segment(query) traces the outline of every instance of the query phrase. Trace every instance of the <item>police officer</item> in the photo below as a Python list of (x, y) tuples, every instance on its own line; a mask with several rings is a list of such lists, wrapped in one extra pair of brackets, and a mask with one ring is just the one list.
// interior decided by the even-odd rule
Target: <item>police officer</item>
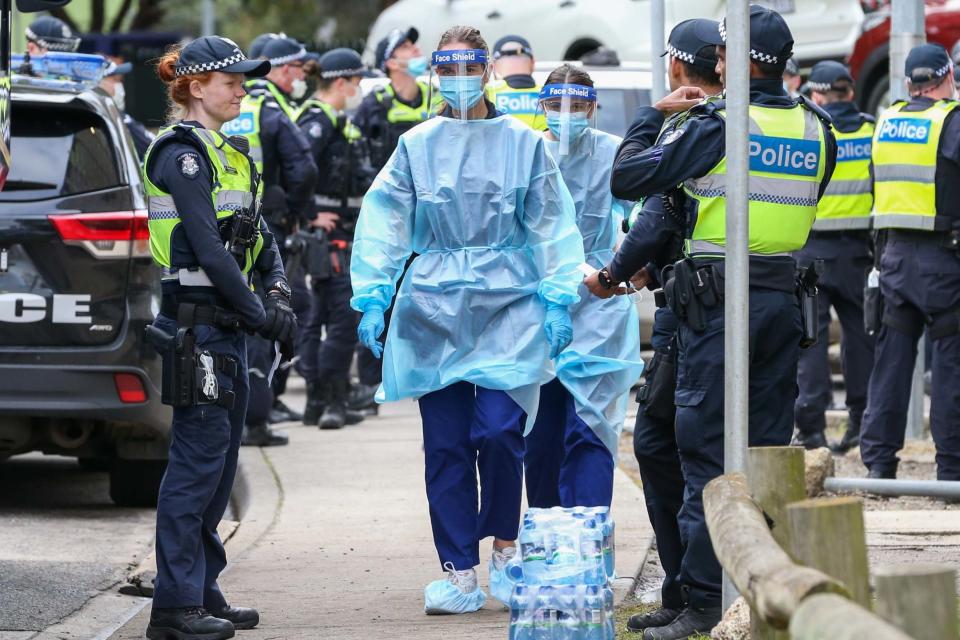
[[(293, 39), (278, 34), (265, 42), (261, 55), (275, 65), (266, 77), (243, 98), (240, 116), (225, 125), (223, 131), (229, 135), (242, 135), (249, 140), (251, 154), (263, 176), (264, 192), (264, 215), (283, 253), (286, 239), (299, 226), (306, 224), (317, 174), (307, 139), (294, 123), (297, 108), (292, 96), (296, 82), (305, 87), (303, 66), (308, 56), (306, 50)], [(253, 395), (249, 417), (257, 419), (249, 424), (244, 442), (251, 445), (285, 444), (285, 437), (271, 432), (266, 425), (267, 421), (301, 420), (302, 416), (289, 408), (278, 399), (284, 389), (287, 369), (280, 369), (268, 383), (273, 357), (271, 346), (263, 340), (252, 339), (250, 343), (251, 383), (257, 390)], [(302, 274), (290, 273), (294, 309), (304, 318), (309, 310), (309, 295)], [(272, 387), (269, 392), (259, 389), (268, 384)]]
[(319, 425), (321, 429), (336, 429), (363, 419), (363, 415), (347, 409), (350, 367), (356, 343), (357, 316), (350, 306), (352, 292), (349, 269), (354, 230), (362, 198), (375, 176), (361, 131), (351, 121), (344, 111), (353, 111), (361, 99), (360, 78), (369, 75), (357, 52), (340, 47), (323, 54), (318, 61), (318, 86), (315, 94), (303, 104), (297, 123), (308, 136), (320, 175), (314, 200), (315, 217), (309, 222), (317, 237), (310, 245), (321, 244), (307, 261), (310, 268), (312, 296), (309, 318), (302, 329), (303, 347), (298, 368), (307, 382), (307, 403), (303, 419), (305, 425)]
[(498, 79), (487, 85), (487, 97), (496, 107), (498, 111), (509, 114), (536, 130), (541, 131), (547, 128), (543, 113), (538, 110), (538, 98), (541, 87), (533, 78), (535, 60), (531, 46), (525, 38), (517, 35), (509, 35), (501, 38), (496, 42), (493, 50), (494, 70)]
[[(685, 483), (684, 501), (678, 522), (687, 544), (681, 564), (680, 581), (688, 593), (688, 606), (670, 624), (644, 630), (644, 639), (673, 640), (709, 630), (721, 619), (721, 573), (704, 520), (702, 493), (705, 484), (723, 473), (724, 328), (723, 277), (725, 270), (725, 102), (709, 101), (694, 107), (704, 95), (702, 90), (683, 86), (654, 107), (641, 107), (639, 117), (621, 146), (611, 180), (616, 197), (638, 200), (669, 190), (683, 182), (687, 212), (693, 222), (686, 246), (687, 259), (678, 262), (663, 275), (666, 300), (679, 318), (676, 403), (676, 437)], [(836, 147), (826, 114), (807, 102), (788, 97), (781, 78), (794, 41), (781, 15), (755, 4), (750, 13), (751, 138), (750, 217), (750, 445), (786, 445), (791, 437), (798, 354), (802, 334), (795, 261), (788, 253), (804, 246), (821, 197), (834, 170)], [(655, 144), (667, 114), (692, 108), (688, 119)], [(722, 23), (715, 37), (720, 78), (725, 74), (725, 31)], [(597, 275), (606, 288), (616, 287), (613, 275), (606, 268)]]
[(873, 362), (874, 339), (864, 329), (863, 303), (866, 275), (872, 263), (869, 231), (873, 197), (872, 171), (870, 151), (875, 121), (873, 117), (859, 112), (854, 101), (853, 80), (847, 68), (839, 62), (823, 61), (814, 66), (808, 80), (812, 100), (831, 116), (838, 149), (836, 170), (824, 196), (819, 202), (816, 220), (804, 248), (794, 254), (800, 266), (822, 261), (823, 273), (817, 286), (820, 294), (817, 344), (801, 351), (798, 372), (799, 393), (794, 407), (799, 442), (808, 449), (827, 446), (824, 431), (826, 426), (825, 412), (834, 398), (828, 358), (830, 307), (834, 308), (842, 326), (841, 353), (848, 411), (848, 425), (842, 440), (832, 448), (842, 454), (859, 443), (860, 425), (867, 401), (867, 386)]
[(416, 44), (419, 36), (417, 29), (411, 27), (405, 30), (395, 29), (379, 42), (376, 49), (376, 65), (391, 80), (386, 86), (377, 88), (364, 98), (354, 116), (354, 123), (369, 141), (374, 166), (379, 170), (393, 153), (401, 134), (428, 118), (432, 111), (429, 100), (435, 95), (435, 107), (442, 102), (436, 91), (431, 92), (429, 85), (418, 78), (428, 72), (427, 59)]
[[(245, 331), (255, 331), (270, 340), (290, 341), (296, 324), (277, 246), (262, 220), (256, 214), (260, 179), (241, 139), (229, 139), (218, 130), (239, 113), (243, 74), (263, 75), (270, 69), (267, 62), (248, 60), (231, 40), (209, 35), (165, 54), (158, 66), (158, 74), (169, 90), (172, 126), (164, 129), (150, 147), (145, 158), (144, 179), (148, 199), (151, 252), (162, 269), (162, 309), (147, 334), (164, 356), (164, 401), (174, 405), (169, 460), (158, 498), (156, 544), (157, 578), (147, 638), (214, 639), (233, 638), (235, 629), (250, 629), (259, 623), (257, 610), (229, 606), (216, 581), (227, 562), (217, 529), (232, 490), (247, 400)], [(258, 272), (267, 292), (264, 303), (248, 286), (252, 272)]]
[(791, 57), (787, 62), (783, 75), (784, 88), (790, 97), (796, 98), (800, 94), (801, 86), (803, 82), (799, 67), (795, 59)]
[(127, 113), (125, 109), (125, 91), (122, 78), (132, 70), (132, 63), (126, 62), (119, 65), (111, 61), (104, 74), (98, 86), (111, 96), (122, 115), (123, 121), (131, 135), (138, 157), (142, 160), (145, 156), (147, 149), (155, 137), (145, 126)]
[(940, 45), (928, 44), (915, 47), (907, 56), (905, 70), (910, 100), (897, 102), (880, 115), (872, 148), (875, 183), (874, 229), (879, 230), (881, 253), (879, 283), (883, 301), (883, 314), (868, 391), (868, 402), (861, 430), (861, 455), (871, 478), (895, 478), (898, 462), (896, 454), (903, 446), (909, 396), (918, 340), (926, 327), (932, 346), (930, 427), (936, 447), (937, 477), (941, 480), (960, 480), (960, 397), (955, 386), (960, 377), (960, 220), (955, 204), (960, 196), (960, 118), (956, 117), (957, 104), (952, 61)]
[[(639, 465), (648, 515), (655, 532), (658, 554), (666, 576), (661, 589), (661, 606), (653, 611), (633, 616), (628, 622), (628, 629), (638, 631), (667, 625), (680, 615), (686, 603), (679, 579), (685, 546), (677, 520), (683, 501), (684, 483), (674, 430), (675, 413), (674, 398), (677, 347), (675, 337), (679, 322), (668, 306), (656, 310), (651, 342), (656, 354), (645, 371), (645, 382), (638, 396), (639, 407), (634, 432), (634, 449)], [(687, 224), (682, 194), (676, 189), (648, 198), (607, 270), (616, 282), (631, 280), (638, 286), (656, 288), (661, 269), (682, 258), (682, 239)], [(670, 34), (665, 55), (669, 55), (668, 73), (672, 92), (684, 86), (700, 88), (707, 96), (719, 95), (723, 88), (716, 70), (717, 58), (714, 44), (719, 23), (713, 20), (693, 19), (679, 23)], [(686, 120), (687, 112), (680, 112), (670, 117), (663, 126), (659, 139), (672, 134)], [(614, 290), (602, 288), (596, 275), (585, 282), (595, 296), (609, 297)], [(638, 126), (648, 126), (642, 119)]]
[[(427, 73), (428, 67), (426, 59), (417, 45), (419, 33), (413, 26), (405, 30), (395, 29), (377, 44), (375, 65), (389, 77), (389, 84), (373, 91), (365, 97), (354, 115), (354, 123), (360, 130), (368, 143), (372, 165), (377, 170), (383, 167), (396, 148), (401, 134), (427, 119), (431, 113), (436, 113), (443, 104), (440, 94), (419, 78)], [(374, 401), (374, 395), (381, 381), (381, 364), (368, 349), (358, 346), (356, 353), (359, 383), (351, 394), (350, 408), (376, 415), (379, 407)], [(388, 309), (385, 320), (389, 325), (390, 313)]]
[(76, 52), (80, 44), (81, 38), (75, 35), (68, 25), (58, 18), (51, 16), (41, 16), (32, 22), (25, 30), (25, 34), (27, 41), (27, 53), (31, 56), (42, 56), (49, 51), (60, 52)]

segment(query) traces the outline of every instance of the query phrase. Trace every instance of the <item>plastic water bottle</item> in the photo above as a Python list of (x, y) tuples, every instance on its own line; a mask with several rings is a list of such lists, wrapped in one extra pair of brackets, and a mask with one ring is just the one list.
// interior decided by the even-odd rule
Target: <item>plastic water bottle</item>
[(553, 584), (576, 584), (581, 569), (579, 532), (576, 524), (571, 522), (560, 526), (556, 526), (545, 535), (546, 564), (545, 568), (546, 578)]
[(510, 603), (511, 614), (509, 632), (509, 640), (532, 640), (533, 619), (532, 604), (528, 587), (524, 585), (517, 585), (514, 589)]
[(583, 584), (604, 586), (607, 582), (607, 578), (603, 550), (603, 533), (595, 520), (591, 519), (585, 522), (581, 531), (580, 542), (581, 560), (583, 567)]
[(586, 640), (606, 640), (606, 618), (605, 605), (601, 588), (594, 586), (587, 586), (583, 603), (583, 621), (581, 639)]
[(532, 521), (524, 526), (519, 538), (522, 563), (522, 571), (524, 579), (527, 585), (541, 584), (545, 570), (546, 558), (546, 552), (543, 534)]
[(615, 630), (614, 607), (614, 597), (613, 590), (609, 588), (602, 589), (605, 615), (605, 640), (615, 640), (616, 633)]
[(531, 640), (557, 640), (556, 636), (557, 624), (557, 611), (554, 606), (552, 589), (549, 587), (541, 587), (537, 592), (533, 620), (534, 620), (533, 631)]

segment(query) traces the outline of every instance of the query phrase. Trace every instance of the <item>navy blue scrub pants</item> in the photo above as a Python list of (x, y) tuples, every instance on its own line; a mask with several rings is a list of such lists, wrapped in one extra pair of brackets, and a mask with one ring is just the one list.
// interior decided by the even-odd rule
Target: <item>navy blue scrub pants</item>
[(867, 388), (874, 357), (874, 340), (864, 329), (863, 299), (867, 273), (872, 265), (869, 249), (869, 240), (866, 231), (852, 232), (812, 232), (804, 248), (794, 255), (800, 266), (806, 266), (818, 259), (824, 260), (824, 271), (818, 284), (819, 298), (818, 340), (815, 345), (800, 352), (798, 375), (799, 394), (795, 406), (795, 419), (798, 430), (804, 434), (822, 433), (826, 426), (825, 413), (834, 398), (828, 355), (830, 318), (830, 306), (835, 309), (842, 328), (841, 356), (850, 428), (858, 433), (867, 401)]
[[(356, 330), (359, 319), (357, 312), (350, 307), (352, 289), (349, 273), (312, 283), (311, 309), (300, 329), (302, 341), (298, 370), (307, 381), (313, 382), (323, 378), (338, 378), (348, 382), (350, 365), (357, 342)], [(381, 361), (375, 359), (379, 366)]]
[[(479, 565), (479, 540), (490, 536), (505, 540), (515, 540), (519, 529), (524, 447), (523, 430), (525, 413), (504, 391), (490, 390), (465, 382), (459, 382), (419, 398), (419, 404), (423, 426), (426, 489), (434, 538), (441, 566), (449, 562), (458, 570), (466, 570)], [(477, 479), (479, 470), (479, 496)]]
[[(673, 419), (663, 420), (645, 414), (645, 403), (639, 405), (634, 432), (634, 450), (639, 466), (648, 516), (654, 530), (660, 562), (666, 574), (661, 589), (661, 603), (664, 608), (680, 609), (685, 603), (680, 581), (681, 564), (686, 544), (679, 527), (678, 518), (684, 499), (684, 480), (680, 462)], [(668, 349), (680, 323), (672, 311), (667, 307), (656, 310), (651, 344), (658, 353)], [(652, 366), (645, 371), (648, 380), (657, 373)]]
[(533, 428), (526, 438), (526, 452), (525, 456), (527, 500), (530, 507), (610, 506), (612, 499), (614, 464), (613, 455), (589, 426), (577, 415), (574, 399), (558, 378), (541, 387), (538, 415)]
[[(918, 233), (902, 238), (892, 231), (881, 258), (880, 285), (885, 307), (884, 322), (878, 336), (874, 368), (870, 378), (867, 408), (861, 430), (861, 456), (866, 467), (884, 472), (895, 472), (898, 463), (897, 452), (903, 447), (912, 376), (916, 358), (918, 341), (925, 327), (925, 317), (960, 308), (960, 260), (956, 253), (940, 246), (943, 237), (930, 234), (927, 239)], [(936, 446), (937, 476), (939, 480), (960, 480), (960, 394), (956, 385), (960, 377), (960, 333), (932, 339), (932, 356), (930, 364), (932, 379), (930, 422), (933, 439)], [(897, 327), (890, 326), (888, 313), (898, 316)]]
[[(685, 323), (681, 323), (678, 338), (678, 381), (676, 395), (676, 437), (685, 484), (684, 502), (679, 515), (679, 525), (687, 544), (681, 565), (681, 582), (689, 591), (689, 603), (697, 608), (721, 606), (721, 568), (716, 558), (705, 522), (702, 494), (705, 484), (724, 473), (724, 313), (722, 305), (707, 311), (707, 328), (702, 332), (695, 332)], [(751, 286), (749, 294), (749, 446), (784, 446), (789, 444), (793, 429), (798, 357), (801, 329), (799, 305), (794, 293)]]
[[(216, 581), (227, 563), (224, 549), (216, 529), (226, 509), (236, 473), (238, 454), (248, 397), (245, 335), (241, 332), (229, 331), (206, 325), (197, 325), (194, 329), (198, 346), (216, 353), (233, 356), (240, 364), (240, 374), (234, 380), (218, 371), (217, 376), (221, 389), (232, 390), (236, 396), (233, 410), (214, 405), (201, 405), (174, 409), (168, 465), (158, 493), (156, 539), (157, 573), (153, 603), (154, 608), (176, 608), (201, 606), (209, 610), (222, 610), (227, 603)], [(171, 335), (176, 333), (176, 322), (160, 314), (154, 324)]]

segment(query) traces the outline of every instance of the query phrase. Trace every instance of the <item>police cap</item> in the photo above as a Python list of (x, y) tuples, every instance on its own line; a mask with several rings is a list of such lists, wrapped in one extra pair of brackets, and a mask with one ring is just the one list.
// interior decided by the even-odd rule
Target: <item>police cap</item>
[(824, 92), (832, 90), (837, 91), (845, 91), (851, 87), (854, 81), (848, 68), (843, 64), (837, 61), (828, 60), (817, 63), (812, 69), (807, 83), (811, 91)]
[(309, 56), (304, 46), (296, 40), (278, 33), (277, 37), (268, 39), (264, 45), (260, 56), (269, 60), (272, 66), (276, 67), (304, 60)]
[(270, 71), (271, 65), (267, 60), (249, 60), (232, 40), (219, 36), (203, 36), (192, 41), (182, 49), (175, 67), (175, 76), (190, 75), (214, 71), (229, 73), (242, 73), (251, 77), (263, 77)]
[[(791, 56), (794, 42), (792, 34), (786, 22), (780, 14), (775, 11), (759, 5), (750, 5), (750, 34), (749, 53), (751, 60), (775, 66), (785, 67)], [(722, 41), (721, 45), (726, 46), (726, 28), (725, 20), (720, 23), (719, 34)]]
[(697, 18), (683, 21), (674, 27), (669, 36), (667, 49), (662, 55), (669, 55), (686, 63), (706, 68), (712, 69), (716, 67), (717, 59), (715, 47), (719, 39), (719, 23), (714, 20)]
[(69, 26), (61, 20), (52, 16), (42, 16), (33, 21), (25, 30), (26, 39), (50, 51), (67, 52), (74, 52), (78, 49), (81, 39), (73, 33)]
[(952, 70), (952, 63), (945, 49), (939, 44), (928, 43), (913, 48), (907, 56), (905, 66), (905, 74), (912, 84), (920, 84), (930, 82), (944, 78)]
[(525, 55), (533, 58), (533, 50), (528, 40), (522, 36), (514, 35), (507, 35), (497, 40), (493, 49), (493, 58), (497, 59), (504, 56), (517, 55)]
[(377, 45), (375, 58), (377, 68), (386, 71), (386, 61), (392, 57), (396, 48), (408, 40), (411, 44), (415, 44), (419, 37), (419, 33), (417, 29), (412, 26), (405, 30), (394, 29), (384, 38)]
[(336, 48), (325, 53), (319, 57), (320, 77), (324, 79), (333, 79), (341, 77), (368, 77), (372, 75), (365, 67), (359, 54), (354, 50), (347, 48)]
[(250, 45), (248, 52), (248, 57), (252, 59), (260, 58), (266, 44), (272, 39), (279, 37), (285, 37), (285, 34), (269, 33), (263, 33), (254, 38)]

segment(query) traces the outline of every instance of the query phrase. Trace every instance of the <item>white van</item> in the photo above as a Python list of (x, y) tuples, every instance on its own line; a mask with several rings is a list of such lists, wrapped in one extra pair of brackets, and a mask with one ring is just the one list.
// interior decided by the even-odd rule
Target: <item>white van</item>
[[(393, 29), (415, 27), (420, 31), (420, 46), (427, 56), (435, 47), (441, 34), (452, 25), (469, 25), (479, 28), (490, 47), (502, 36), (514, 34), (523, 36), (529, 40), (537, 58), (545, 60), (574, 60), (601, 46), (616, 50), (621, 60), (650, 62), (650, 0), (399, 0), (382, 12), (372, 26), (368, 37), (365, 58), (372, 64), (377, 43)], [(864, 15), (859, 0), (754, 0), (783, 14), (795, 37), (795, 56), (802, 68), (823, 59), (845, 59), (860, 34)], [(721, 0), (665, 0), (667, 30), (682, 20), (698, 17), (721, 19), (725, 14), (726, 3)]]

